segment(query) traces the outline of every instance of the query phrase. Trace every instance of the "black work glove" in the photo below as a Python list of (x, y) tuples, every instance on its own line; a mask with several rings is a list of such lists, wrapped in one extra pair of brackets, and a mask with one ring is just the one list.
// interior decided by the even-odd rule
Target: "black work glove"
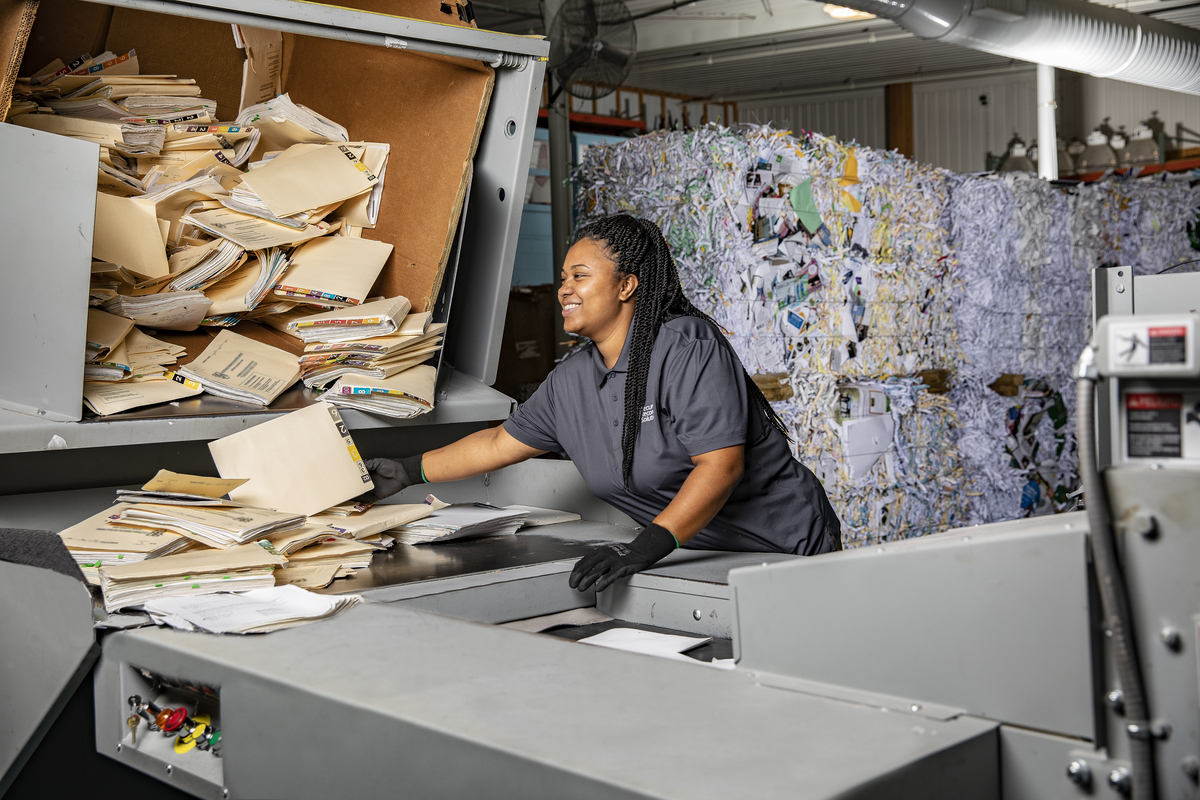
[(374, 485), (374, 489), (360, 496), (358, 500), (372, 502), (383, 499), (397, 493), (410, 486), (426, 482), (423, 476), (421, 465), (422, 453), (401, 459), (377, 458), (368, 459), (365, 463), (370, 477)]
[(651, 523), (630, 544), (611, 543), (599, 547), (576, 563), (569, 580), (569, 586), (582, 592), (587, 590), (595, 584), (595, 591), (601, 591), (620, 578), (647, 569), (673, 551), (679, 546), (673, 534), (664, 527)]

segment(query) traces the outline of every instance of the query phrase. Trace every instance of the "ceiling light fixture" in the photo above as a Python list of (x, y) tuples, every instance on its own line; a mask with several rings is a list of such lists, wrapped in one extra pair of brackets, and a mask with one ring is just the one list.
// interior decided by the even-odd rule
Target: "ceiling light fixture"
[(832, 4), (824, 4), (823, 11), (833, 18), (841, 21), (850, 20), (863, 20), (875, 18), (876, 15), (849, 8)]

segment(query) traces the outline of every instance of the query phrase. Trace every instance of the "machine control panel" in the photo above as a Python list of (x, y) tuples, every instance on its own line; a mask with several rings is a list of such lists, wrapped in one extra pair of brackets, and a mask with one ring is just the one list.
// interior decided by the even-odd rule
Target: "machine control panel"
[(1097, 369), (1102, 376), (1119, 379), (1119, 460), (1127, 462), (1150, 461), (1182, 464), (1200, 462), (1200, 363), (1196, 351), (1196, 339), (1200, 324), (1200, 316), (1193, 314), (1106, 316), (1098, 320), (1094, 338)]

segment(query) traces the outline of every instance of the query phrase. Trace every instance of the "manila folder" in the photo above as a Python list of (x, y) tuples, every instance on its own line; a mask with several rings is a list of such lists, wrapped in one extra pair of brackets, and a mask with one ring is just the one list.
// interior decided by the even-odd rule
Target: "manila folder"
[(336, 408), (326, 403), (319, 403), (209, 443), (209, 448), (221, 477), (246, 478), (248, 482), (230, 492), (231, 499), (244, 504), (307, 515), (317, 514), (374, 488), (365, 466)]

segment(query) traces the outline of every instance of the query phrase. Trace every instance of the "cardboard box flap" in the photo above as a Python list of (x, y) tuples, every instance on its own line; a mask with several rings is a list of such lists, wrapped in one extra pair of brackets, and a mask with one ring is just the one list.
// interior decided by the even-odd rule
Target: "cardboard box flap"
[[(414, 311), (431, 310), (439, 288), (463, 205), (471, 159), (475, 155), (494, 84), (494, 71), (478, 63), (436, 59), (416, 53), (332, 40), (296, 36), (291, 69), (284, 84), (292, 98), (347, 126), (352, 141), (388, 142), (391, 150), (377, 227), (363, 232), (364, 237), (392, 243), (395, 249), (371, 293), (386, 296), (403, 295), (411, 300)], [(386, 92), (349, 90), (346, 75), (369, 75), (373, 86), (388, 87)], [(347, 64), (346, 72), (325, 69), (322, 64)]]
[[(99, 56), (104, 50), (104, 43), (113, 7), (79, 0), (42, 0), (38, 5), (36, 18), (25, 51), (19, 74), (23, 77), (32, 77), (35, 72), (56, 59), (68, 62), (85, 53)], [(8, 4), (14, 0), (4, 0)]]
[(105, 45), (111, 52), (126, 52), (136, 48), (141, 74), (174, 74), (180, 77), (196, 79), (203, 97), (217, 102), (217, 114), (220, 121), (233, 120), (237, 116), (241, 91), (244, 51), (235, 46), (231, 26), (227, 23), (215, 22), (118, 7), (114, 9)]
[(32, 31), (38, 6), (38, 0), (3, 0), (0, 4), (0, 71), (0, 122), (6, 117), (11, 101), (12, 93), (28, 40)]

